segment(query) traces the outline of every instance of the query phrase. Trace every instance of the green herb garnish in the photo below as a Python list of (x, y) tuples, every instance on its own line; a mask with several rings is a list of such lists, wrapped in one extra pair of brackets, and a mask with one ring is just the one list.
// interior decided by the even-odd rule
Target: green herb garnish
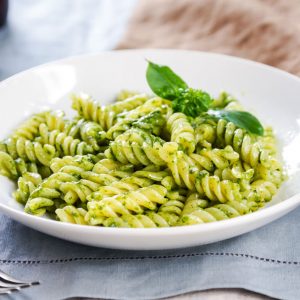
[(181, 112), (191, 117), (197, 117), (205, 114), (213, 118), (224, 119), (235, 124), (237, 126), (246, 130), (251, 133), (258, 135), (263, 135), (264, 131), (263, 127), (257, 118), (248, 112), (240, 111), (230, 111), (214, 109), (212, 108), (213, 100), (209, 94), (199, 89), (195, 89), (188, 87), (187, 83), (167, 66), (158, 65), (148, 60), (148, 66), (146, 76), (147, 81), (150, 87), (155, 94), (161, 97), (172, 101), (172, 107), (175, 112)]
[(176, 74), (167, 66), (163, 66), (155, 64), (148, 60), (148, 66), (147, 70), (146, 75), (147, 80), (150, 87), (155, 94), (161, 97), (166, 99), (173, 100), (178, 97), (180, 93), (180, 89), (187, 89), (188, 85)]
[(225, 120), (233, 123), (239, 127), (244, 129), (254, 134), (258, 135), (262, 135), (264, 134), (264, 130), (261, 124), (257, 118), (250, 113), (245, 111), (223, 110), (211, 110), (207, 112), (210, 116), (211, 116), (215, 117), (219, 119), (225, 119)]
[(190, 88), (188, 88), (184, 90), (180, 89), (179, 92), (179, 97), (175, 98), (172, 103), (173, 110), (178, 112), (182, 112), (188, 116), (195, 117), (199, 116), (200, 113), (208, 111), (209, 108), (213, 100), (212, 99), (209, 94), (201, 90), (194, 89)]

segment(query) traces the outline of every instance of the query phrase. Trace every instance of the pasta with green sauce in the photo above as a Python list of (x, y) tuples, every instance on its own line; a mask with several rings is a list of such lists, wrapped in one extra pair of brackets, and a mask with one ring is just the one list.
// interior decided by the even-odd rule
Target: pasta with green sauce
[[(0, 142), (0, 173), (17, 183), (17, 188), (13, 195), (16, 200), (23, 205), (26, 212), (38, 216), (48, 215), (59, 221), (77, 224), (110, 227), (166, 227), (199, 224), (229, 219), (247, 214), (258, 210), (271, 200), (284, 180), (284, 172), (276, 153), (276, 142), (272, 129), (267, 127), (258, 134), (249, 130), (242, 124), (229, 118), (236, 113), (244, 113), (242, 105), (235, 99), (223, 91), (215, 100), (203, 91), (189, 89), (183, 81), (179, 82), (178, 94), (173, 94), (164, 89), (161, 95), (149, 84), (156, 94), (153, 96), (125, 90), (118, 94), (114, 103), (104, 106), (85, 94), (75, 95), (72, 99), (72, 107), (76, 113), (75, 117), (68, 119), (62, 111), (47, 111), (33, 115), (16, 129), (10, 136)], [(190, 108), (194, 106), (202, 109), (198, 115)], [(147, 80), (151, 82), (151, 70), (147, 71)], [(179, 110), (181, 98), (185, 106)]]

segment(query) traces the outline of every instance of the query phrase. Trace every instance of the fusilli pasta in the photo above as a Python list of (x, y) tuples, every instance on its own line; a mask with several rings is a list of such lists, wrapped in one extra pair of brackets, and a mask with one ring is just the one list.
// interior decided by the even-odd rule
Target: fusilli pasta
[[(7, 138), (0, 142), (0, 173), (17, 182), (17, 189), (13, 194), (16, 200), (25, 206), (25, 212), (40, 216), (46, 213), (60, 221), (76, 224), (110, 227), (151, 228), (190, 225), (224, 220), (250, 213), (259, 209), (272, 199), (285, 178), (282, 166), (276, 156), (276, 141), (272, 128), (266, 127), (263, 136), (257, 136), (221, 118), (216, 118), (203, 115), (193, 118), (181, 112), (174, 112), (170, 100), (130, 91), (122, 91), (116, 98), (116, 102), (106, 106), (102, 106), (88, 95), (83, 94), (72, 96), (72, 107), (77, 112), (75, 117), (69, 118), (61, 111), (46, 111), (34, 115), (24, 122)], [(211, 100), (207, 94), (201, 92), (211, 104), (212, 109), (235, 110), (242, 110), (240, 103), (224, 91), (217, 99)]]

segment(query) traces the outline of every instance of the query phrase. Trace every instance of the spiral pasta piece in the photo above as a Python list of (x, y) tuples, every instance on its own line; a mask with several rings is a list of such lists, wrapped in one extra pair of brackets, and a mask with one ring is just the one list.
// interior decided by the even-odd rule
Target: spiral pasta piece
[(244, 196), (247, 191), (250, 191), (251, 187), (251, 183), (254, 179), (254, 174), (255, 172), (253, 168), (247, 167), (245, 168), (242, 163), (238, 161), (231, 166), (224, 169), (217, 169), (214, 171), (214, 175), (220, 178), (220, 180), (228, 180), (232, 182), (237, 183), (239, 184), (241, 192)]
[(182, 211), (178, 225), (190, 225), (199, 224), (218, 221), (236, 217), (246, 214), (250, 213), (251, 211), (247, 205), (247, 204), (237, 201), (231, 201), (225, 204), (218, 204), (208, 207), (206, 203), (203, 203), (199, 196), (194, 196), (188, 198), (186, 202)]
[(255, 172), (254, 169), (246, 166), (246, 168), (239, 160), (228, 167), (222, 169), (222, 168), (217, 169), (214, 171), (214, 175), (218, 176), (220, 179), (225, 180), (230, 180), (236, 182), (240, 181), (241, 180), (246, 180), (249, 182), (252, 180)]
[(160, 110), (164, 115), (168, 115), (170, 112), (170, 108), (171, 102), (167, 100), (163, 99), (159, 97), (154, 97), (147, 100), (141, 105), (129, 111), (122, 111), (124, 112), (119, 111), (117, 117), (117, 122), (121, 122), (124, 120), (131, 120), (133, 121), (151, 113), (156, 110)]
[(71, 205), (69, 205), (62, 208), (56, 209), (55, 212), (59, 220), (63, 222), (70, 223), (74, 224), (87, 225), (87, 222), (85, 220), (85, 216), (87, 212), (85, 209), (81, 208), (77, 208)]
[(36, 173), (32, 173), (26, 172), (19, 178), (17, 183), (18, 187), (18, 188), (13, 194), (13, 196), (19, 203), (26, 204), (27, 200), (28, 200), (30, 195), (42, 181), (42, 178), (40, 174)]
[(88, 121), (82, 118), (76, 117), (70, 120), (65, 118), (64, 112), (58, 110), (56, 111), (50, 111), (46, 113), (46, 118), (45, 122), (40, 123), (47, 126), (48, 131), (58, 130), (59, 132), (63, 132), (67, 135), (72, 137), (75, 139), (81, 139), (87, 142), (85, 133), (87, 129), (91, 130), (92, 136), (100, 140), (99, 133), (101, 136), (102, 140), (106, 137), (103, 137), (104, 133), (103, 128), (99, 124), (92, 121)]
[[(112, 200), (116, 200), (120, 203), (123, 204), (126, 209), (139, 213), (143, 212), (144, 209), (155, 210), (158, 204), (164, 204), (166, 201), (166, 189), (159, 185), (153, 185), (141, 188), (137, 190), (117, 196)], [(106, 198), (101, 201), (101, 204), (105, 206), (103, 206), (103, 211), (104, 215), (110, 214), (109, 210), (106, 213), (106, 204), (110, 205), (111, 198)]]
[(18, 158), (14, 160), (8, 153), (0, 151), (0, 172), (2, 175), (12, 179), (17, 179), (25, 173), (28, 172), (38, 173), (40, 168), (41, 167), (38, 167), (36, 163), (29, 162), (25, 162), (22, 158)]
[(272, 182), (260, 179), (253, 182), (250, 186), (250, 191), (245, 192), (245, 197), (249, 200), (247, 201), (252, 201), (256, 203), (260, 206), (264, 205), (265, 202), (269, 202), (276, 193), (277, 191), (277, 186)]
[(85, 170), (85, 171), (89, 171), (93, 169), (95, 166), (95, 162), (96, 164), (99, 160), (97, 156), (90, 154), (86, 154), (88, 155), (65, 156), (62, 158), (55, 158), (51, 160), (50, 166), (51, 170), (55, 173), (59, 171), (62, 168), (66, 166), (74, 166), (79, 167)]
[(160, 169), (155, 166), (148, 166), (142, 170), (136, 171), (130, 176), (122, 178), (121, 180), (112, 182), (110, 185), (102, 186), (95, 192), (91, 194), (87, 197), (87, 200), (90, 201), (96, 200), (97, 201), (101, 200), (106, 197), (109, 197), (120, 194), (136, 190), (140, 188), (145, 187), (152, 185), (155, 181), (159, 183), (164, 177), (168, 175), (168, 172), (164, 171), (160, 171)]
[(40, 124), (44, 123), (47, 127), (48, 127), (49, 131), (55, 130), (64, 131), (67, 123), (68, 123), (66, 119), (65, 118), (65, 113), (62, 111), (58, 110), (56, 111), (51, 111), (46, 113), (46, 118), (45, 122), (41, 122)]
[(59, 190), (64, 194), (63, 198), (66, 203), (70, 204), (74, 204), (78, 199), (82, 202), (86, 202), (88, 197), (92, 195), (93, 193), (97, 191), (103, 186), (111, 186), (115, 182), (119, 181), (120, 177), (110, 174), (104, 174), (106, 173), (99, 174), (89, 171), (83, 171), (80, 175), (81, 179), (77, 181), (73, 182), (67, 182), (61, 184)]
[(210, 176), (207, 171), (199, 171), (199, 170), (191, 158), (181, 151), (177, 151), (177, 145), (173, 143), (165, 143), (160, 153), (163, 158), (165, 159), (170, 170), (177, 185), (180, 186), (186, 187), (190, 190), (197, 190), (197, 192), (206, 197), (212, 201), (219, 201), (223, 203), (235, 199), (241, 199), (240, 189), (239, 184), (233, 182), (229, 180), (221, 180), (216, 176)]
[(62, 196), (63, 200), (68, 204), (74, 204), (78, 199), (82, 202), (86, 202), (88, 197), (92, 197), (93, 193), (99, 190), (100, 187), (105, 186), (111, 186), (115, 181), (119, 181), (123, 177), (127, 177), (131, 174), (129, 170), (117, 170), (119, 164), (113, 164), (114, 162), (105, 159), (98, 162), (91, 171), (87, 171), (78, 167), (63, 167), (59, 172), (65, 172), (70, 173), (77, 176), (78, 180), (69, 182), (62, 183), (59, 188), (63, 195)]
[(58, 172), (51, 175), (47, 178), (42, 181), (31, 193), (29, 198), (25, 206), (25, 211), (30, 214), (41, 215), (45, 214), (47, 210), (51, 209), (55, 204), (55, 200), (60, 199), (62, 194), (60, 188), (63, 183), (70, 182), (77, 182), (83, 169), (73, 166), (65, 166)]
[(158, 138), (139, 129), (131, 129), (126, 132), (118, 136), (114, 141), (110, 143), (109, 149), (105, 151), (106, 157), (117, 160), (124, 164), (130, 163), (134, 165), (146, 165), (153, 164), (165, 166), (165, 162), (160, 158), (159, 151), (163, 142), (162, 140)]
[(122, 134), (131, 128), (132, 126), (133, 121), (125, 119), (119, 122), (118, 122), (114, 125), (107, 131), (106, 135), (109, 140), (115, 140), (118, 136)]
[(105, 143), (106, 139), (106, 134), (103, 129), (100, 125), (94, 122), (84, 122), (80, 127), (80, 135), (81, 139), (89, 145), (91, 145), (95, 151), (99, 151), (100, 150), (100, 146)]
[(35, 163), (39, 163), (46, 166), (50, 166), (50, 162), (57, 154), (55, 148), (51, 145), (47, 144), (43, 145), (38, 142), (33, 142), (29, 140), (22, 138), (9, 138), (0, 144), (0, 150), (7, 153), (14, 159), (20, 158), (26, 161), (34, 162)]
[(279, 188), (281, 184), (286, 178), (286, 177), (279, 162), (275, 159), (271, 158), (270, 161), (270, 167), (266, 167), (262, 165), (258, 165), (255, 171), (254, 181), (260, 179), (271, 182), (275, 184), (277, 188)]
[[(70, 136), (75, 139), (79, 139), (85, 142), (93, 147), (94, 149), (99, 151), (102, 145), (106, 143), (106, 134), (101, 125), (95, 122), (91, 121), (86, 121), (85, 119), (81, 119), (75, 118), (74, 120), (65, 122), (64, 126), (58, 131), (63, 132), (68, 136)], [(48, 125), (48, 130), (53, 131)]]
[(102, 220), (102, 225), (106, 227), (121, 227), (142, 228), (146, 228), (165, 227), (174, 226), (178, 221), (184, 206), (183, 202), (176, 200), (169, 200), (164, 204), (160, 207), (157, 213), (150, 211), (148, 211), (143, 214), (131, 215), (133, 214), (125, 214), (120, 216), (110, 217)]
[(171, 136), (171, 141), (178, 143), (179, 147), (180, 148), (184, 151), (185, 151), (189, 154), (193, 152), (194, 152), (196, 143), (194, 130), (189, 121), (186, 115), (182, 113), (175, 113), (170, 116), (170, 117), (167, 122), (167, 130), (170, 132)]
[(176, 200), (184, 202), (185, 201), (187, 196), (189, 193), (190, 192), (185, 189), (181, 189), (177, 187), (177, 189), (172, 190), (168, 190), (166, 197), (170, 200)]
[(243, 110), (243, 109), (239, 102), (231, 95), (223, 91), (219, 95), (216, 99), (215, 98), (212, 104), (212, 107), (217, 109), (234, 110)]
[(27, 202), (25, 206), (25, 212), (38, 216), (43, 216), (48, 208), (53, 206), (54, 205), (54, 201), (49, 197), (35, 197), (37, 198), (29, 199)]
[(51, 145), (57, 150), (59, 156), (74, 155), (82, 155), (95, 152), (94, 148), (90, 145), (85, 142), (67, 135), (66, 133), (55, 130), (49, 132), (48, 127), (44, 124), (40, 124), (40, 132), (43, 143)]
[(169, 191), (173, 190), (178, 188), (178, 186), (175, 181), (175, 180), (172, 175), (169, 175), (165, 177), (161, 180), (162, 187), (163, 186)]
[(132, 191), (137, 190), (142, 187), (146, 187), (151, 185), (154, 182), (152, 180), (144, 178), (140, 178), (133, 176), (129, 176), (131, 177), (124, 178), (119, 181), (117, 180), (108, 185), (102, 186), (98, 188), (95, 192), (91, 194), (87, 197), (88, 201), (98, 201), (104, 199), (102, 198), (110, 197), (124, 193)]
[(121, 164), (120, 162), (110, 159), (104, 158), (97, 162), (94, 166), (92, 170), (94, 172), (100, 174), (102, 173), (113, 174), (121, 178), (126, 177), (133, 172), (133, 165), (129, 164)]
[(63, 111), (57, 110), (55, 111), (47, 111), (45, 114), (45, 120), (39, 124), (37, 137), (34, 140), (43, 144), (46, 144), (48, 139), (45, 140), (45, 136), (42, 136), (43, 134), (56, 130), (60, 132), (64, 132), (74, 137), (69, 131), (74, 127), (74, 123), (78, 123), (73, 121), (68, 120), (65, 118), (65, 114)]
[(116, 122), (107, 132), (107, 138), (112, 140), (116, 138), (116, 137), (132, 127), (140, 128), (155, 134), (159, 135), (166, 121), (166, 117), (170, 110), (169, 104), (165, 104), (166, 100), (156, 97), (148, 100), (142, 105), (128, 112), (119, 114)]
[(41, 113), (35, 114), (29, 118), (20, 125), (18, 127), (13, 133), (12, 136), (15, 138), (24, 138), (28, 140), (33, 140), (36, 136), (38, 133), (40, 124), (45, 122), (46, 120), (47, 112), (43, 112)]
[(167, 142), (159, 149), (159, 153), (160, 157), (164, 160), (170, 170), (176, 184), (181, 187), (186, 187), (192, 191), (195, 187), (195, 183), (196, 173), (200, 171), (196, 166), (195, 162), (187, 155), (182, 151), (178, 151), (178, 144), (173, 142)]
[(131, 215), (133, 214), (125, 214), (121, 216), (114, 217), (110, 217), (103, 220), (101, 224), (105, 227), (119, 227), (140, 228), (146, 228), (165, 227), (169, 227), (169, 226), (168, 222), (164, 219), (164, 217), (157, 213), (152, 212), (148, 212), (144, 214)]
[(160, 207), (157, 214), (161, 216), (167, 222), (169, 226), (174, 226), (178, 221), (182, 212), (183, 206), (184, 208), (184, 204), (182, 201), (178, 200), (168, 200), (167, 202), (160, 206)]
[(145, 209), (151, 210), (155, 210), (157, 208), (157, 204), (164, 204), (167, 200), (165, 197), (168, 191), (163, 187), (159, 185), (152, 185), (147, 187), (142, 188), (119, 195), (105, 198), (99, 201), (91, 201), (87, 203), (88, 213), (85, 219), (92, 225), (101, 224), (105, 218), (112, 217), (116, 217), (119, 215), (129, 214), (133, 212), (140, 214), (144, 212)]
[(154, 181), (161, 182), (165, 177), (169, 175), (169, 171), (165, 169), (161, 170), (161, 169), (159, 166), (155, 165), (148, 165), (142, 169), (134, 172), (133, 175), (133, 176), (137, 177), (146, 178), (150, 179)]
[(93, 121), (100, 124), (104, 130), (106, 130), (113, 126), (116, 120), (117, 114), (122, 112), (131, 110), (141, 105), (148, 99), (145, 94), (137, 95), (120, 102), (116, 104), (112, 104), (105, 107), (99, 105), (97, 101), (92, 100), (90, 96), (83, 94), (79, 96), (73, 96), (73, 101), (72, 108), (76, 110), (78, 114), (87, 120)]
[(265, 127), (264, 130), (264, 135), (260, 137), (258, 137), (258, 141), (260, 144), (262, 148), (262, 149), (267, 150), (270, 155), (275, 156), (277, 153), (276, 141), (273, 130), (271, 127)]
[[(60, 191), (64, 194), (63, 199), (67, 204), (74, 204), (78, 199), (82, 202), (86, 202), (86, 200), (87, 196), (88, 196), (94, 192), (99, 188), (100, 184), (96, 182), (94, 182), (90, 180), (81, 179), (81, 180), (74, 182), (70, 182), (62, 183), (60, 187)], [(104, 176), (100, 176), (98, 177), (102, 177)]]
[(216, 128), (217, 124), (214, 120), (206, 119), (201, 117), (197, 117), (197, 118), (193, 120), (192, 125), (194, 127), (195, 135), (196, 148), (201, 150), (203, 148), (211, 149), (213, 144), (216, 140), (217, 135), (216, 134)]
[(192, 158), (196, 165), (200, 170), (204, 169), (208, 171), (213, 172), (216, 168), (219, 169), (224, 169), (228, 167), (235, 162), (239, 160), (239, 154), (233, 150), (232, 146), (227, 146), (223, 149), (217, 149), (219, 148), (211, 149), (203, 149), (197, 153), (194, 153), (190, 154), (191, 159)]
[(209, 204), (209, 201), (202, 198), (200, 194), (196, 193), (191, 193), (187, 198), (184, 204), (181, 214), (184, 215), (191, 213), (200, 208), (201, 209), (207, 208)]
[(232, 146), (234, 150), (240, 154), (242, 160), (247, 163), (252, 167), (256, 167), (260, 163), (267, 166), (269, 159), (269, 155), (268, 151), (264, 150), (261, 146), (259, 142), (252, 140), (255, 139), (248, 134), (242, 129), (236, 127), (232, 122), (228, 122), (220, 118), (217, 125), (217, 143), (220, 147), (228, 145)]
[(197, 192), (201, 195), (206, 197), (212, 201), (218, 201), (222, 203), (227, 203), (225, 202), (237, 200), (240, 201), (242, 197), (240, 190), (240, 184), (236, 183), (229, 180), (220, 180), (216, 175), (210, 176), (207, 171), (202, 171), (197, 174), (195, 185)]

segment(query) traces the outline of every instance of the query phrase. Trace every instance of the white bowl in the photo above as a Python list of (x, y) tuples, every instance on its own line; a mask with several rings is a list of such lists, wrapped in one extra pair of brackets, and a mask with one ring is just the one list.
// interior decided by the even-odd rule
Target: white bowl
[(68, 224), (26, 214), (21, 206), (10, 195), (15, 188), (14, 184), (4, 177), (0, 177), (0, 210), (15, 220), (42, 232), (71, 241), (94, 246), (124, 249), (166, 249), (192, 246), (210, 243), (230, 238), (258, 228), (286, 214), (300, 204), (300, 178), (299, 174), (300, 156), (300, 118), (299, 96), (300, 92), (300, 79), (287, 73), (265, 65), (237, 58), (217, 54), (187, 51), (167, 50), (130, 50), (105, 52), (95, 55), (89, 55), (70, 58), (37, 67), (21, 73), (0, 83), (0, 96), (2, 107), (0, 111), (0, 125), (2, 129), (0, 138), (4, 138), (13, 128), (32, 112), (38, 112), (46, 107), (59, 108), (70, 111), (69, 93), (83, 91), (89, 93), (104, 104), (109, 102), (121, 88), (143, 91), (149, 91), (145, 80), (146, 58), (158, 63), (169, 65), (188, 82), (190, 86), (204, 89), (214, 95), (218, 94), (221, 90), (226, 90), (238, 98), (246, 108), (255, 113), (264, 123), (273, 126), (278, 137), (283, 160), (288, 172), (289, 178), (283, 185), (268, 207), (254, 213), (233, 219), (206, 224), (181, 227), (148, 229), (106, 228)]

